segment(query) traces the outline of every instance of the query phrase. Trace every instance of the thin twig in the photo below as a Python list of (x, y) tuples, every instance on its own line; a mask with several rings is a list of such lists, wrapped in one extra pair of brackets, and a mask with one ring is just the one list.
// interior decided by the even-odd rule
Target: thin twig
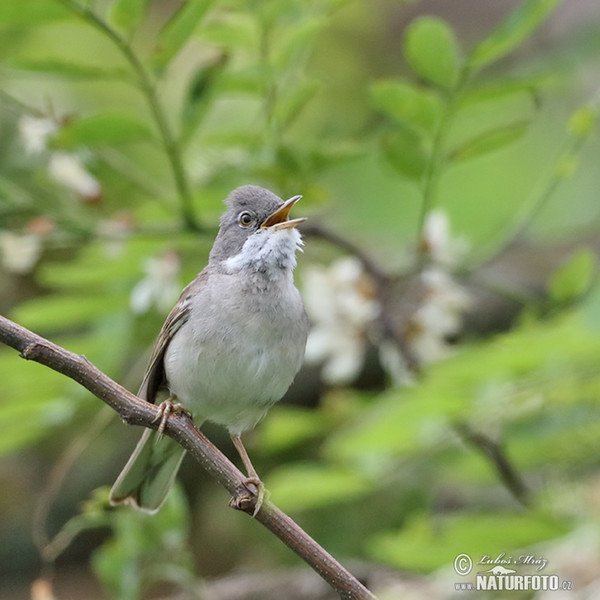
[[(483, 265), (487, 264), (506, 252), (509, 248), (525, 235), (527, 231), (533, 225), (556, 191), (566, 178), (565, 174), (561, 172), (561, 165), (568, 161), (573, 161), (578, 157), (593, 131), (591, 127), (589, 134), (585, 134), (573, 132), (565, 139), (552, 164), (552, 169), (544, 174), (544, 179), (536, 185), (530, 199), (524, 202), (521, 210), (509, 226), (503, 240), (489, 247), (483, 247), (477, 253), (479, 257), (465, 265), (464, 269), (471, 272)], [(600, 88), (597, 88), (588, 103), (581, 105), (580, 109), (588, 109), (596, 121), (600, 113)], [(494, 236), (490, 236), (490, 240), (494, 241)]]
[[(76, 381), (116, 411), (126, 423), (157, 429), (160, 422), (160, 411), (157, 406), (138, 398), (104, 374), (83, 356), (71, 352), (39, 336), (0, 315), (0, 341), (19, 351), (22, 358), (40, 363)], [(318, 573), (345, 600), (376, 600), (374, 595), (367, 589), (290, 518), (267, 499), (255, 518), (279, 538)], [(195, 427), (192, 420), (184, 414), (172, 414), (166, 425), (165, 434), (177, 441), (213, 477), (233, 495), (231, 506), (250, 514), (254, 511), (255, 496), (251, 495), (245, 485), (246, 477)]]
[(463, 440), (477, 449), (491, 462), (504, 485), (518, 502), (525, 507), (529, 507), (529, 489), (499, 443), (480, 432), (476, 431), (472, 427), (465, 423), (458, 423), (453, 427)]
[(53, 503), (62, 487), (66, 476), (86, 448), (106, 427), (114, 417), (114, 413), (105, 407), (93, 420), (91, 426), (71, 441), (56, 463), (52, 466), (46, 483), (35, 504), (32, 520), (32, 535), (34, 543), (42, 555), (50, 542), (47, 527), (48, 515)]
[(423, 238), (425, 223), (428, 214), (435, 204), (435, 198), (440, 177), (446, 161), (445, 150), (445, 144), (448, 132), (454, 118), (461, 95), (471, 78), (471, 68), (469, 63), (465, 63), (461, 70), (454, 86), (448, 93), (449, 94), (444, 111), (437, 125), (432, 142), (432, 147), (423, 177), (422, 184), (422, 202), (417, 225), (418, 238), (417, 243), (419, 266), (422, 266), (426, 258), (421, 242)]
[(362, 265), (367, 274), (373, 278), (378, 285), (388, 280), (388, 275), (376, 264), (374, 260), (363, 251), (360, 247), (341, 235), (317, 223), (308, 222), (300, 227), (303, 234), (319, 238), (343, 250), (356, 257)]
[(113, 42), (123, 55), (137, 76), (140, 88), (147, 102), (158, 129), (162, 144), (170, 164), (180, 201), (183, 220), (186, 227), (193, 230), (200, 230), (193, 208), (193, 198), (188, 180), (186, 176), (178, 144), (174, 135), (171, 130), (164, 111), (159, 101), (154, 80), (141, 60), (134, 51), (129, 41), (103, 19), (87, 6), (72, 0), (57, 0), (104, 34)]

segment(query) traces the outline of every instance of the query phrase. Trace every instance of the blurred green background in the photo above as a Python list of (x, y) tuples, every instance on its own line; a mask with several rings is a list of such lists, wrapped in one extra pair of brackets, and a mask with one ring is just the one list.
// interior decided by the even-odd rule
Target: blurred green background
[[(155, 336), (182, 287), (205, 265), (226, 194), (247, 182), (266, 186), (285, 198), (303, 193), (296, 215), (308, 216), (297, 276), (313, 325), (306, 363), (290, 393), (247, 438), (248, 449), (276, 504), (289, 513), (328, 550), (358, 571), (381, 598), (454, 598), (455, 583), (475, 580), (453, 572), (457, 554), (546, 558), (544, 572), (574, 582), (569, 600), (596, 597), (600, 584), (600, 283), (598, 279), (600, 158), (597, 121), (600, 99), (600, 7), (592, 0), (365, 1), (361, 0), (2, 0), (0, 10), (0, 313), (89, 359), (115, 380), (136, 391)], [(77, 384), (2, 348), (0, 364), (0, 597), (50, 599), (43, 581), (30, 588), (51, 561), (55, 598), (329, 598), (324, 591), (303, 592), (300, 582), (309, 577), (294, 556), (256, 523), (227, 508), (227, 495), (190, 460), (184, 463), (178, 488), (155, 518), (106, 507), (107, 492), (138, 437)], [(209, 425), (204, 430), (229, 456), (236, 457), (224, 432)], [(512, 592), (510, 598), (547, 598), (542, 592)], [(505, 597), (470, 591), (472, 598)], [(242, 574), (257, 573), (262, 587)]]

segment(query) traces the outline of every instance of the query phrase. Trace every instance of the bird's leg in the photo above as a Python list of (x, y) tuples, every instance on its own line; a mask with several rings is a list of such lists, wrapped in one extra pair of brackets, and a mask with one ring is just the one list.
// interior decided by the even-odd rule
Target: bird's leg
[(172, 401), (177, 398), (173, 395), (162, 402), (158, 405), (159, 413), (153, 422), (160, 420), (160, 423), (157, 432), (162, 437), (167, 422), (170, 416), (175, 413), (182, 413), (191, 417), (191, 415), (180, 403)]
[(250, 484), (256, 488), (255, 497), (256, 495), (256, 501), (254, 511), (252, 516), (255, 517), (259, 511), (264, 501), (266, 489), (263, 483), (260, 479), (250, 459), (239, 434), (235, 435), (231, 434), (232, 441), (241, 458), (247, 473), (247, 477), (245, 484)]

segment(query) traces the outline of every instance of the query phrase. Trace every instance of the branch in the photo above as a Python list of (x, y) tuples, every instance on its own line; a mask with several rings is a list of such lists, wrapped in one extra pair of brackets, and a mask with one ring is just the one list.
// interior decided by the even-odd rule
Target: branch
[(528, 507), (530, 503), (529, 489), (514, 466), (512, 464), (500, 444), (482, 433), (475, 430), (465, 423), (456, 423), (455, 430), (461, 437), (465, 441), (481, 452), (491, 463), (494, 467), (504, 485), (518, 502), (524, 507)]
[(185, 172), (178, 144), (170, 128), (164, 111), (159, 101), (154, 80), (138, 56), (133, 50), (128, 40), (88, 7), (73, 0), (57, 0), (101, 32), (116, 45), (136, 75), (141, 90), (146, 99), (160, 135), (161, 141), (170, 164), (181, 205), (181, 209), (184, 223), (187, 228), (196, 231), (200, 229), (193, 210), (193, 198)]
[(319, 238), (347, 252), (357, 258), (362, 265), (366, 273), (374, 279), (377, 285), (383, 285), (388, 281), (389, 277), (369, 255), (364, 252), (361, 248), (345, 237), (318, 223), (314, 222), (309, 222), (302, 225), (301, 230), (302, 234)]
[(418, 219), (417, 237), (418, 261), (418, 266), (422, 267), (426, 259), (421, 241), (423, 237), (426, 220), (428, 214), (435, 204), (438, 184), (446, 162), (445, 153), (445, 145), (448, 132), (455, 117), (459, 100), (471, 76), (471, 66), (466, 62), (462, 68), (455, 84), (448, 97), (445, 107), (434, 134), (431, 149), (421, 183), (422, 201)]
[[(35, 361), (73, 379), (115, 410), (126, 423), (157, 429), (160, 421), (160, 412), (157, 406), (138, 398), (104, 374), (82, 355), (75, 354), (35, 334), (0, 315), (0, 341), (19, 351), (22, 358)], [(376, 600), (374, 595), (367, 589), (290, 518), (267, 499), (256, 516), (257, 520), (273, 533), (316, 571), (345, 600)], [(231, 506), (252, 515), (255, 497), (250, 495), (244, 484), (245, 477), (194, 425), (191, 419), (182, 414), (173, 414), (168, 421), (164, 432), (188, 451), (202, 466), (214, 478), (233, 495)]]

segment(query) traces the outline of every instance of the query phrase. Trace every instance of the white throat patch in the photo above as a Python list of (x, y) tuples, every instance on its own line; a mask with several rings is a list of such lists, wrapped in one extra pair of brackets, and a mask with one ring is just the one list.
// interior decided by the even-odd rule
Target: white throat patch
[(260, 230), (251, 235), (244, 244), (240, 253), (225, 260), (224, 265), (227, 272), (234, 273), (244, 269), (263, 272), (282, 269), (292, 271), (296, 265), (296, 250), (301, 250), (303, 243), (300, 233), (294, 228), (275, 230)]

